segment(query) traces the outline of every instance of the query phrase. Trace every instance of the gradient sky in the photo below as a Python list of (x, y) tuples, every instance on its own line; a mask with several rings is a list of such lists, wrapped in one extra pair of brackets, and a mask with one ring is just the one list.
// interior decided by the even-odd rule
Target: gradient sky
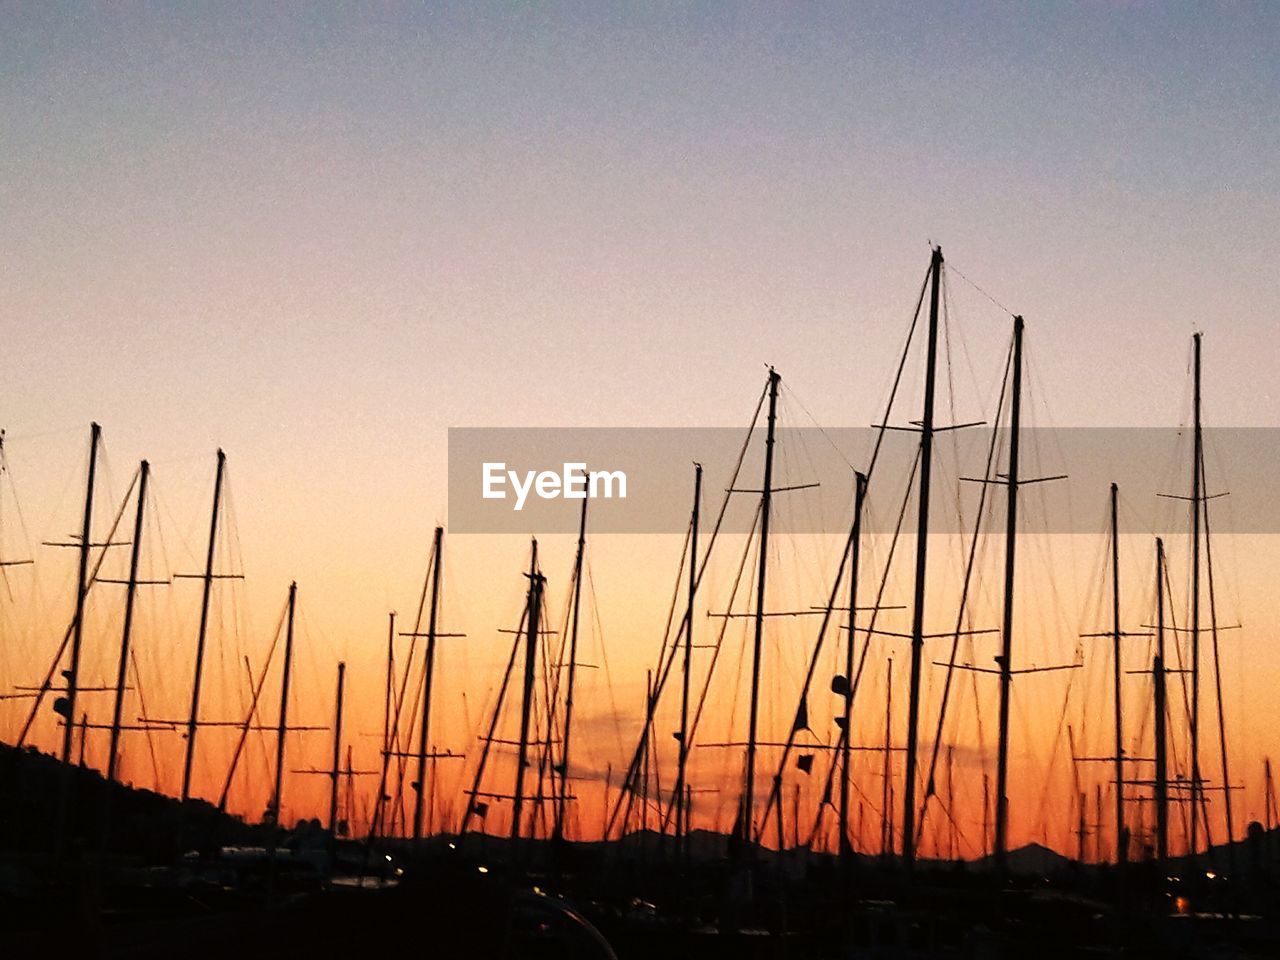
[[(449, 425), (723, 425), (744, 423), (770, 362), (820, 424), (865, 425), (877, 414), (932, 242), (942, 243), (951, 267), (1024, 316), (1047, 424), (1168, 425), (1184, 421), (1189, 334), (1206, 332), (1207, 418), (1218, 425), (1280, 425), (1273, 263), (1280, 252), (1280, 13), (1271, 4), (1141, 4), (979, 5), (470, 4), (172, 9), (144, 5), (5, 5), (0, 15), (0, 305), (4, 318), (2, 413), (20, 493), (37, 542), (72, 524), (87, 421), (103, 422), (118, 497), (136, 460), (148, 455), (173, 506), (175, 554), (198, 557), (213, 447), (228, 449), (255, 630), (273, 624), (288, 580), (298, 578), (314, 629), (374, 678), (385, 610), (412, 606), (433, 523), (445, 520), (445, 437)], [(659, 537), (598, 544), (595, 570), (608, 618), (659, 626), (679, 547)], [(450, 544), (468, 631), (515, 625), (524, 542), (480, 537)], [(960, 323), (982, 402), (997, 378), (1008, 318), (953, 273)], [(51, 558), (45, 634), (59, 631), (69, 557)], [(630, 691), (656, 643), (649, 634), (633, 658)], [(568, 543), (554, 543), (549, 561), (568, 573)]]

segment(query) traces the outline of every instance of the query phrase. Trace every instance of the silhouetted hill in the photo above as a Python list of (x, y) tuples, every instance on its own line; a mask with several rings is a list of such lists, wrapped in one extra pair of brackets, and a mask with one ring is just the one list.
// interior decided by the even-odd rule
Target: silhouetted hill
[(184, 806), (173, 798), (152, 791), (106, 781), (97, 771), (76, 766), (66, 767), (56, 758), (29, 748), (19, 749), (0, 743), (0, 849), (11, 854), (46, 854), (54, 848), (59, 798), (66, 777), (67, 802), (64, 836), (65, 849), (72, 854), (78, 850), (97, 852), (103, 848), (105, 827), (107, 850), (144, 862), (157, 863), (169, 861), (183, 848), (260, 842), (264, 829), (218, 811), (213, 805), (195, 799)]

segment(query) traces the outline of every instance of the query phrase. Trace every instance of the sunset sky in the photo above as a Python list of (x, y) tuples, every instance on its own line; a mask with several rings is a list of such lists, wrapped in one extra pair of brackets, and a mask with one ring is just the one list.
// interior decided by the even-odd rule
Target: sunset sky
[[(138, 5), (7, 5), (0, 14), (0, 305), (5, 333), (0, 414), (11, 471), (0, 493), (0, 558), (35, 556), (0, 597), (0, 684), (37, 684), (66, 627), (74, 598), (75, 552), (39, 546), (78, 530), (89, 421), (103, 424), (105, 457), (95, 530), (104, 535), (140, 458), (151, 459), (157, 500), (144, 566), (157, 577), (200, 568), (216, 447), (227, 450), (232, 508), (223, 569), (247, 578), (218, 588), (207, 717), (240, 716), (246, 653), (259, 671), (291, 579), (301, 602), (297, 722), (327, 724), (337, 659), (351, 669), (348, 729), (362, 768), (376, 765), (387, 611), (414, 616), (435, 524), (447, 522), (447, 428), (462, 426), (747, 426), (770, 364), (783, 375), (786, 424), (863, 427), (879, 420), (933, 242), (947, 255), (956, 418), (991, 419), (1014, 311), (1026, 316), (1034, 426), (1180, 426), (1188, 421), (1190, 335), (1204, 331), (1207, 424), (1280, 427), (1274, 263), (1280, 251), (1280, 11), (1269, 5), (1096, 3), (1031, 8), (1006, 5), (508, 4), (178, 10)], [(590, 541), (594, 603), (587, 660), (609, 663), (582, 680), (582, 772), (598, 779), (628, 754), (681, 558), (679, 536), (616, 535)], [(438, 744), (469, 755), (441, 777), (442, 801), (455, 809), (497, 681), (523, 604), (526, 537), (447, 534), (445, 629), (469, 634), (442, 642)], [(1280, 754), (1280, 732), (1244, 719), (1270, 707), (1280, 671), (1274, 640), (1277, 538), (1236, 536), (1214, 546), (1224, 624), (1223, 679), (1243, 821), (1261, 814), (1262, 756)], [(1075, 677), (1018, 681), (1013, 840), (1073, 844), (1072, 790), (1059, 718), (1086, 718), (1089, 752), (1106, 751), (1106, 661), (1089, 659)], [(1071, 661), (1079, 633), (1108, 627), (1100, 586), (1106, 489), (1073, 493), (1072, 509), (1097, 518), (1098, 537), (1042, 537), (1027, 549), (1020, 621), (1029, 660)], [(181, 715), (188, 692), (199, 586), (185, 581), (146, 593), (137, 640), (150, 716)], [(837, 537), (780, 541), (772, 599), (778, 606), (823, 603), (840, 553)], [(994, 681), (957, 707), (957, 791), (971, 839), (981, 840), (977, 716), (993, 749)], [(785, 734), (813, 630), (807, 621), (777, 625), (765, 716), (771, 738)], [(741, 624), (728, 632), (704, 738), (741, 739)], [(119, 632), (119, 587), (100, 587), (90, 602), (83, 683), (107, 678)], [(895, 657), (897, 726), (904, 728), (906, 643), (876, 642), (868, 666), (864, 741), (880, 743), (885, 657)], [(698, 825), (728, 829), (741, 758), (701, 751), (697, 783), (730, 792), (700, 799)], [(1152, 616), (1151, 538), (1124, 541), (1128, 625)], [(940, 538), (930, 621), (951, 628), (964, 544)], [(560, 534), (541, 543), (552, 619), (561, 623), (574, 539)], [(722, 611), (744, 543), (736, 536), (714, 560), (703, 610)], [(269, 788), (269, 757), (255, 740), (237, 810), (258, 815)], [(998, 624), (1000, 543), (991, 538), (974, 627)], [(321, 813), (322, 778), (292, 778), (285, 806), (296, 816)], [(216, 795), (231, 734), (210, 731), (200, 795)], [(154, 785), (144, 737), (126, 740), (125, 777)], [(175, 790), (181, 740), (159, 736), (160, 787)], [(326, 733), (291, 740), (298, 768), (326, 763)], [(1185, 492), (1190, 466), (1185, 447), (1152, 467)], [(1186, 543), (1168, 540), (1177, 602), (1185, 609)], [(883, 515), (896, 509), (904, 477), (888, 477), (870, 496)], [(583, 788), (581, 834), (598, 831), (599, 783)], [(821, 669), (812, 706), (826, 740), (830, 669)], [(918, 416), (919, 362), (905, 385), (898, 423)], [(0, 734), (12, 742), (27, 707), (0, 702)], [(879, 803), (878, 761), (866, 755), (859, 787)], [(931, 739), (940, 677), (928, 682), (923, 725)], [(907, 602), (906, 566), (891, 578), (887, 602)], [(50, 749), (56, 733), (46, 710), (35, 742)], [(1206, 733), (1205, 766), (1217, 780), (1216, 742)], [(116, 550), (104, 570), (122, 575), (128, 550)], [(1145, 706), (1140, 676), (1125, 686)], [(274, 678), (262, 708), (275, 717)]]

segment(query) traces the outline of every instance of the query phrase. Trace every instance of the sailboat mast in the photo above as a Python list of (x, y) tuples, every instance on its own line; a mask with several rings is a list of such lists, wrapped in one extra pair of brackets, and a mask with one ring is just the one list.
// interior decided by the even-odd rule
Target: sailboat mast
[(346, 836), (354, 836), (357, 812), (354, 781), (353, 748), (349, 743), (346, 750), (346, 764), (344, 772), (346, 779), (346, 794), (345, 798), (347, 827)]
[[(1117, 864), (1124, 865), (1127, 860), (1128, 835), (1125, 823), (1124, 806), (1124, 778), (1121, 645), (1119, 552), (1118, 531), (1118, 485), (1113, 482), (1110, 486), (1110, 519), (1112, 580), (1114, 743), (1115, 811)], [(1100, 816), (1098, 830), (1102, 831)]]
[[(647, 833), (648, 829), (650, 800), (649, 795), (652, 749), (652, 725), (650, 721), (644, 742), (644, 746), (641, 785), (641, 808), (639, 825), (642, 833)], [(646, 670), (646, 703), (651, 701), (653, 686), (653, 670)], [(642, 841), (641, 852), (642, 859), (646, 848)]]
[(1229, 870), (1235, 871), (1234, 823), (1233, 804), (1225, 721), (1225, 707), (1223, 702), (1221, 668), (1218, 634), (1216, 596), (1207, 496), (1204, 511), (1204, 534), (1206, 570), (1215, 685), (1223, 791), (1225, 813)]
[(1156, 839), (1157, 860), (1162, 864), (1168, 859), (1168, 800), (1165, 661), (1164, 547), (1162, 539), (1156, 538), (1157, 653), (1153, 664), (1154, 698)]
[(144, 514), (149, 474), (149, 462), (142, 460), (139, 470), (139, 486), (133, 538), (131, 549), (129, 579), (127, 583), (124, 618), (118, 665), (106, 777), (109, 782), (116, 779), (122, 714), (128, 667), (131, 634), (138, 578), (138, 573), (144, 527)]
[(385, 683), (384, 724), (378, 788), (370, 818), (369, 832), (367, 838), (369, 844), (366, 848), (366, 857), (380, 826), (386, 831), (386, 826), (382, 823), (384, 807), (389, 797), (387, 793), (387, 781), (393, 749), (393, 725), (398, 722), (398, 715), (393, 721), (394, 678), (394, 651), (396, 612), (388, 612), (388, 629)]
[(297, 586), (295, 582), (290, 584), (280, 705), (278, 719), (275, 779), (272, 803), (275, 827), (280, 827), (282, 806), (282, 794), (287, 726), (288, 699), (291, 675)]
[(337, 681), (335, 701), (334, 730), (329, 808), (329, 828), (332, 840), (336, 844), (337, 837), (339, 789), (341, 773), (342, 726), (346, 662), (339, 662), (337, 670)]
[(1264, 825), (1269, 835), (1275, 824), (1276, 802), (1270, 757), (1264, 757)]
[(702, 477), (703, 469), (701, 464), (695, 463), (694, 499), (691, 518), (688, 592), (686, 622), (686, 637), (683, 668), (677, 781), (675, 791), (677, 844), (683, 858), (687, 853), (685, 842), (689, 827), (689, 812), (687, 782), (687, 764), (689, 748), (689, 711), (693, 642), (693, 632), (697, 577), (697, 556)]
[(1192, 688), (1190, 725), (1191, 753), (1191, 832), (1190, 851), (1193, 855), (1198, 851), (1199, 821), (1201, 810), (1201, 786), (1199, 741), (1200, 717), (1200, 635), (1201, 629), (1200, 602), (1201, 519), (1203, 502), (1201, 396), (1201, 333), (1193, 335), (1193, 449), (1192, 489), (1191, 494), (1192, 518), (1191, 653)]
[(62, 753), (62, 763), (70, 763), (75, 731), (75, 713), (79, 679), (78, 675), (82, 646), (84, 611), (87, 587), (89, 555), (92, 547), (91, 538), (96, 468), (101, 436), (101, 426), (95, 422), (91, 424), (91, 438), (85, 501), (79, 545), (79, 558), (74, 626), (69, 669), (66, 673), (66, 707)]
[(1021, 401), (1023, 317), (1014, 316), (1011, 413), (1007, 479), (1007, 496), (1005, 546), (1005, 574), (1003, 607), (1002, 650), (999, 658), (1000, 682), (995, 841), (995, 858), (997, 870), (1005, 871), (1008, 839), (1008, 798), (1009, 722), (1012, 674), (1013, 625), (1015, 590)]
[(423, 700), (417, 756), (417, 788), (415, 794), (412, 837), (415, 842), (422, 837), (424, 800), (428, 787), (427, 781), (426, 760), (429, 747), (429, 730), (436, 647), (442, 552), (443, 527), (437, 526), (434, 533), (432, 568), (431, 595), (424, 669)]
[(1083, 790), (1077, 792), (1077, 867), (1083, 867), (1085, 860), (1085, 844), (1087, 832), (1086, 819), (1086, 796)]
[(934, 414), (940, 289), (943, 258), (940, 246), (932, 253), (930, 301), (924, 406), (920, 427), (921, 432), (919, 493), (911, 654), (906, 765), (903, 795), (903, 855), (908, 871), (915, 866), (915, 789), (925, 608), (928, 531)]
[(1097, 862), (1102, 863), (1104, 859), (1102, 836), (1102, 814), (1103, 804), (1100, 784), (1095, 783), (1094, 789), (1095, 811), (1095, 855)]
[(985, 857), (988, 853), (990, 848), (989, 842), (990, 838), (990, 804), (989, 775), (983, 771), (982, 778), (983, 813), (982, 826), (982, 852)]
[[(759, 702), (759, 691), (767, 579), (768, 539), (771, 513), (773, 457), (774, 452), (779, 375), (770, 367), (769, 376), (769, 398), (765, 458), (761, 505), (758, 571), (754, 628), (750, 709), (741, 837), (749, 841), (753, 834), (753, 809)], [(750, 857), (752, 846), (748, 843), (744, 848)]]
[[(849, 802), (852, 776), (851, 763), (852, 684), (853, 680), (856, 618), (862, 517), (867, 487), (867, 475), (855, 471), (855, 495), (853, 532), (850, 545), (849, 615), (845, 652), (845, 682), (842, 737), (840, 741), (841, 753), (841, 779), (839, 801), (839, 853), (847, 859), (852, 853), (849, 830)], [(886, 739), (886, 753), (890, 746)]]
[(954, 786), (954, 744), (947, 745), (946, 762), (947, 796), (949, 833), (948, 844), (948, 860), (952, 861), (956, 860), (958, 845), (958, 827), (954, 813), (955, 809)]
[(882, 815), (882, 853), (886, 860), (894, 854), (893, 829), (893, 796), (891, 755), (892, 731), (892, 698), (893, 658), (887, 660), (886, 688), (885, 737), (882, 774), (883, 778)]
[(388, 632), (386, 666), (386, 682), (384, 704), (383, 752), (384, 758), (388, 757), (392, 748), (391, 739), (391, 732), (394, 689), (394, 647), (396, 612), (388, 612)]
[(215, 555), (220, 505), (226, 462), (225, 454), (220, 448), (217, 452), (217, 463), (203, 586), (201, 610), (197, 640), (196, 656), (188, 721), (181, 794), (181, 799), (184, 803), (190, 797), (190, 787), (195, 751), (204, 657)]
[(553, 834), (559, 839), (563, 838), (568, 795), (568, 786), (570, 774), (570, 753), (576, 673), (583, 569), (585, 561), (585, 537), (588, 499), (584, 498), (581, 511), (574, 571), (573, 598), (570, 633), (568, 669), (559, 790)]
[(519, 839), (522, 809), (524, 798), (524, 775), (527, 762), (529, 729), (531, 714), (536, 660), (543, 579), (538, 572), (537, 559), (537, 540), (533, 539), (529, 574), (530, 584), (528, 594), (527, 630), (522, 695), (520, 734), (511, 826), (511, 837), (513, 841)]

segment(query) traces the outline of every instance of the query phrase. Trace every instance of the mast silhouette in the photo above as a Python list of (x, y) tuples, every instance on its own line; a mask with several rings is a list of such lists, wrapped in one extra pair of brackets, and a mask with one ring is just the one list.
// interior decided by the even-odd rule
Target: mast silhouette
[(554, 823), (554, 837), (558, 840), (563, 839), (568, 796), (568, 787), (570, 767), (570, 753), (577, 660), (582, 581), (585, 558), (587, 509), (589, 500), (584, 497), (581, 510), (573, 582), (573, 599), (569, 645), (569, 656), (564, 721), (559, 790)]
[[(346, 662), (339, 662), (337, 670), (337, 683), (335, 699), (334, 729), (329, 807), (329, 829), (335, 846), (338, 834), (338, 808), (340, 779), (342, 774), (341, 765), (342, 730)], [(350, 761), (348, 757), (348, 771), (352, 774)]]
[(394, 650), (396, 612), (388, 612), (388, 630), (386, 668), (385, 678), (386, 684), (384, 703), (383, 751), (384, 757), (389, 757), (392, 749), (392, 717), (394, 693), (394, 665), (395, 661)]
[(1267, 832), (1268, 847), (1271, 847), (1272, 839), (1270, 834), (1277, 821), (1277, 805), (1270, 758), (1268, 755), (1264, 760), (1264, 826)]
[(537, 542), (535, 538), (532, 542), (530, 566), (528, 577), (530, 581), (527, 602), (527, 632), (522, 693), (520, 733), (510, 835), (512, 840), (518, 840), (520, 836), (521, 815), (524, 801), (524, 778), (527, 761), (530, 722), (533, 703), (533, 689), (539, 632), (539, 619), (544, 579), (538, 571), (537, 560)]
[(1098, 863), (1104, 862), (1105, 856), (1103, 849), (1103, 804), (1100, 784), (1095, 783), (1094, 787), (1095, 825), (1095, 856)]
[[(1121, 643), (1119, 552), (1118, 529), (1118, 486), (1113, 481), (1110, 486), (1110, 525), (1112, 581), (1114, 738), (1115, 811), (1117, 864), (1123, 865), (1127, 862), (1128, 832), (1125, 824), (1124, 805), (1124, 786), (1125, 782), (1123, 741)], [(1099, 838), (1102, 830), (1101, 819), (1099, 815)], [(1099, 839), (1099, 858), (1102, 841)]]
[(106, 777), (108, 781), (115, 781), (118, 764), (122, 714), (129, 659), (131, 635), (144, 524), (144, 515), (150, 468), (148, 461), (144, 460), (140, 463), (138, 495), (127, 585), (124, 617), (117, 672)]
[(1165, 559), (1163, 540), (1157, 537), (1156, 544), (1157, 651), (1153, 664), (1154, 698), (1155, 774), (1156, 834), (1156, 856), (1159, 863), (1164, 864), (1168, 857), (1168, 772), (1166, 715), (1165, 637), (1164, 571)]
[(216, 546), (219, 516), (226, 461), (225, 454), (220, 448), (217, 452), (217, 462), (214, 492), (202, 593), (201, 612), (197, 640), (197, 646), (189, 714), (187, 725), (187, 740), (184, 760), (181, 793), (181, 799), (184, 803), (190, 796), (190, 786), (195, 752), (204, 658)]
[(1190, 853), (1198, 852), (1199, 822), (1201, 811), (1201, 786), (1199, 741), (1200, 719), (1200, 635), (1201, 629), (1200, 606), (1201, 513), (1203, 501), (1201, 399), (1201, 334), (1193, 334), (1193, 464), (1191, 497), (1192, 517), (1191, 654), (1192, 689), (1190, 726), (1191, 772), (1191, 786)]
[(753, 640), (751, 692), (741, 837), (746, 842), (743, 847), (748, 857), (752, 857), (753, 809), (759, 702), (759, 690), (767, 579), (768, 541), (772, 494), (772, 478), (778, 391), (780, 377), (771, 366), (769, 373), (769, 395), (765, 458), (761, 504), (758, 570)]
[(417, 755), (417, 779), (414, 806), (412, 839), (417, 842), (422, 835), (424, 800), (428, 787), (426, 775), (426, 764), (429, 745), (429, 731), (436, 648), (442, 553), (443, 526), (437, 526), (434, 533), (432, 565), (431, 593), (427, 641), (425, 654), (423, 688), (423, 699)]
[[(852, 774), (851, 767), (852, 751), (851, 734), (855, 636), (860, 552), (861, 528), (868, 478), (862, 472), (855, 472), (855, 497), (853, 529), (850, 546), (849, 615), (849, 626), (845, 651), (845, 681), (842, 734), (840, 739), (841, 757), (841, 777), (838, 814), (840, 838), (838, 852), (849, 863), (853, 850), (849, 832), (849, 804)], [(891, 742), (886, 738), (885, 749), (887, 758)]]
[(280, 827), (288, 706), (288, 700), (291, 676), (297, 584), (292, 582), (289, 589), (288, 607), (280, 705), (278, 717), (275, 780), (271, 808), (275, 827)]
[(885, 747), (883, 756), (882, 813), (881, 831), (882, 835), (882, 855), (887, 863), (894, 853), (893, 798), (892, 767), (891, 762), (892, 727), (893, 659), (889, 657), (887, 661), (886, 684), (885, 732)]
[(91, 537), (96, 469), (101, 437), (101, 426), (95, 422), (91, 424), (90, 454), (87, 475), (85, 502), (79, 544), (79, 557), (75, 617), (69, 669), (65, 672), (66, 688), (62, 757), (63, 765), (69, 764), (71, 758), (75, 731), (76, 702), (79, 683), (79, 669), (82, 647), (84, 611), (87, 589), (89, 556), (92, 546)]
[(924, 404), (920, 428), (919, 494), (909, 689), (907, 749), (904, 787), (902, 828), (903, 834), (903, 859), (909, 872), (915, 867), (915, 787), (919, 723), (921, 669), (923, 648), (927, 567), (927, 555), (934, 416), (939, 305), (943, 258), (941, 248), (934, 247), (931, 264), (930, 299)]
[(1012, 673), (1013, 625), (1015, 592), (1021, 401), (1023, 317), (1014, 316), (1010, 436), (1008, 457), (1004, 587), (1002, 637), (1002, 649), (998, 661), (1000, 680), (995, 841), (995, 858), (997, 869), (1003, 873), (1007, 867), (1009, 725)]
[(1204, 502), (1204, 531), (1205, 557), (1212, 643), (1223, 789), (1227, 834), (1228, 866), (1231, 871), (1235, 871), (1234, 821), (1232, 796), (1233, 792), (1229, 771), (1229, 759), (1227, 745), (1219, 649), (1216, 598), (1208, 507), (1208, 496)]
[(690, 530), (690, 551), (685, 646), (683, 668), (679, 739), (678, 768), (674, 796), (676, 807), (676, 832), (677, 846), (682, 859), (688, 859), (687, 839), (690, 815), (687, 784), (687, 764), (689, 749), (689, 708), (692, 662), (694, 614), (697, 582), (697, 554), (703, 467), (695, 462), (694, 494)]
[(1085, 820), (1085, 795), (1081, 785), (1073, 727), (1068, 723), (1067, 728), (1069, 749), (1072, 760), (1073, 793), (1076, 799), (1077, 812), (1076, 810), (1076, 856), (1077, 866), (1082, 866), (1084, 862), (1084, 856), (1086, 829)]

